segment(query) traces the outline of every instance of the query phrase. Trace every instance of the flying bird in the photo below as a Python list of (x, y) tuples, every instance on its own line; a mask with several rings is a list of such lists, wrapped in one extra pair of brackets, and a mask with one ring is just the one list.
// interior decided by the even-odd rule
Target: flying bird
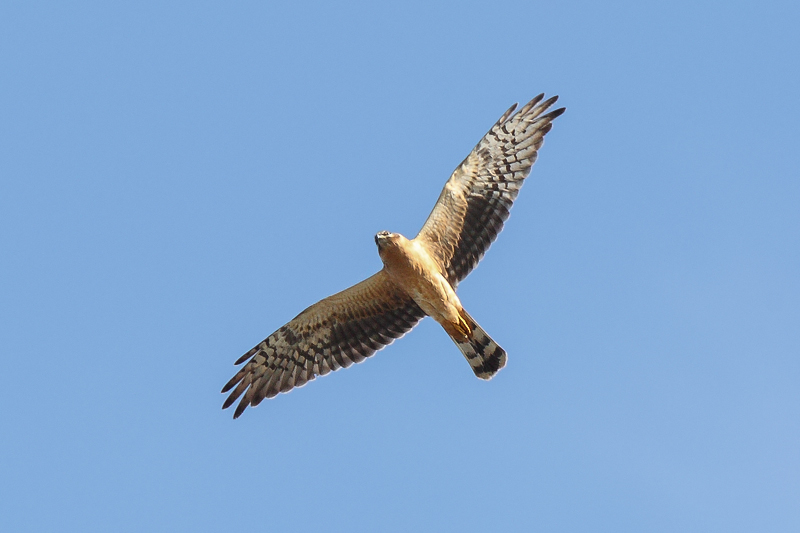
[(553, 120), (566, 110), (561, 108), (545, 113), (558, 100), (556, 95), (544, 101), (541, 93), (515, 113), (516, 104), (506, 111), (452, 174), (418, 235), (412, 241), (398, 233), (382, 231), (374, 236), (384, 267), (368, 279), (310, 306), (237, 360), (236, 365), (247, 362), (222, 389), (222, 394), (232, 390), (222, 406), (225, 410), (241, 397), (233, 416), (237, 419), (246, 408), (305, 384), (319, 376), (362, 361), (409, 331), (426, 315), (437, 321), (456, 344), (479, 379), (490, 380), (506, 363), (506, 353), (465, 310), (456, 294), (456, 287), (478, 263), (501, 230), (525, 178), (529, 175), (545, 136), (551, 129)]

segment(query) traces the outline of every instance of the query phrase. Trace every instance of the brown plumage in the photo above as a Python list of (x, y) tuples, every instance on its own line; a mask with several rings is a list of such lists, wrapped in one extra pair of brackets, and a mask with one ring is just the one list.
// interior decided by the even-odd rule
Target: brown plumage
[(375, 238), (385, 268), (366, 280), (311, 306), (241, 357), (236, 364), (247, 362), (223, 388), (222, 393), (232, 391), (222, 406), (226, 408), (242, 397), (234, 413), (235, 419), (249, 406), (256, 406), (264, 399), (303, 385), (316, 377), (363, 360), (409, 331), (422, 317), (429, 315), (440, 323), (459, 348), (479, 378), (489, 379), (506, 364), (506, 352), (491, 339), (462, 306), (455, 292), (457, 285), (475, 267), (500, 231), (514, 201), (537, 156), (537, 152), (554, 119), (564, 112), (564, 107), (545, 114), (558, 97), (545, 100), (539, 95), (513, 115), (516, 105), (506, 112), (451, 175), (431, 213), (416, 238), (409, 240), (397, 233), (379, 232)]

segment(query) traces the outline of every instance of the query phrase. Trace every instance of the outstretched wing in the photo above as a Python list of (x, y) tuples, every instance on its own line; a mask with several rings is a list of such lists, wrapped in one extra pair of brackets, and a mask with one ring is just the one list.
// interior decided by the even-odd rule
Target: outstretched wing
[(236, 387), (223, 404), (223, 409), (228, 408), (244, 393), (234, 413), (234, 418), (238, 418), (248, 405), (256, 406), (264, 399), (303, 385), (319, 376), (362, 361), (410, 330), (425, 314), (416, 303), (389, 279), (383, 269), (369, 278), (339, 293), (324, 299), (308, 308), (237, 360), (237, 365), (249, 360), (223, 388), (222, 394)]
[(545, 135), (551, 129), (553, 120), (564, 112), (565, 107), (543, 114), (558, 99), (557, 95), (543, 102), (541, 93), (512, 116), (516, 103), (503, 115), (453, 173), (447, 182), (436, 204), (417, 237), (436, 258), (451, 284), (455, 286), (475, 267), (501, 230), (524, 180), (529, 174)]

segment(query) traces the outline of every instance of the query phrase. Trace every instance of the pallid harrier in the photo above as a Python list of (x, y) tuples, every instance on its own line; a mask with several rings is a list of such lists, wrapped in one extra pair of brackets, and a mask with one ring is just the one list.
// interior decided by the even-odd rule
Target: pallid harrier
[(236, 365), (248, 361), (222, 389), (223, 394), (233, 389), (222, 407), (227, 408), (242, 396), (233, 416), (237, 419), (249, 405), (256, 406), (264, 399), (303, 385), (318, 376), (362, 361), (410, 330), (427, 314), (440, 323), (464, 355), (477, 377), (488, 380), (506, 364), (506, 353), (485, 332), (463, 308), (455, 292), (457, 285), (477, 264), (501, 230), (516, 197), (535, 160), (546, 133), (551, 129), (553, 120), (564, 112), (562, 108), (543, 114), (557, 99), (557, 95), (543, 102), (543, 94), (536, 97), (513, 115), (516, 104), (503, 115), (451, 175), (431, 213), (416, 238), (409, 240), (400, 234), (383, 231), (374, 236), (384, 267), (371, 277), (308, 308), (237, 360)]

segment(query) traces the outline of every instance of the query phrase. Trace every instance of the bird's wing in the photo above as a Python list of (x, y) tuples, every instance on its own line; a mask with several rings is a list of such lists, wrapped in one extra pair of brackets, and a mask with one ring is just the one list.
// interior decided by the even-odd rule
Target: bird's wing
[(321, 375), (362, 361), (410, 330), (425, 314), (414, 301), (390, 280), (385, 271), (381, 270), (369, 278), (339, 293), (324, 299), (308, 308), (237, 360), (237, 365), (249, 360), (223, 388), (222, 394), (234, 389), (223, 404), (226, 409), (244, 394), (235, 411), (234, 418), (238, 418), (248, 405), (256, 406), (264, 399), (303, 385)]
[(509, 109), (488, 132), (449, 178), (437, 202), (416, 239), (423, 243), (436, 259), (451, 284), (455, 286), (475, 267), (501, 230), (524, 180), (529, 174), (545, 135), (551, 129), (553, 120), (564, 112), (562, 108), (543, 114), (558, 99), (557, 95), (543, 102), (543, 94), (538, 96), (512, 115), (516, 104)]

